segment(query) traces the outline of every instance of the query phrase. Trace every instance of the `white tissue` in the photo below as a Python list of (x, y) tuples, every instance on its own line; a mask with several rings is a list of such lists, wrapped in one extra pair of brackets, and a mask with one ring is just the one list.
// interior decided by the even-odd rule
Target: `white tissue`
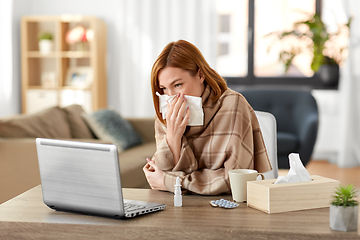
[(300, 157), (298, 153), (292, 153), (290, 154), (289, 155), (289, 159), (290, 169), (287, 175), (285, 176), (279, 176), (276, 181), (275, 184), (280, 183), (287, 183), (302, 182), (311, 181), (311, 178), (308, 172), (303, 165), (300, 159)]
[[(186, 100), (187, 98), (187, 105), (185, 106), (189, 106), (190, 112), (190, 117), (188, 121), (188, 126), (199, 126), (203, 125), (203, 121), (204, 115), (202, 105), (202, 99), (201, 97), (197, 97), (186, 95), (185, 96)], [(168, 102), (169, 100), (171, 103), (172, 99), (177, 95), (170, 96), (166, 95), (160, 95), (157, 91), (156, 94), (159, 98), (159, 105), (160, 111), (162, 114), (163, 119), (165, 119), (167, 110)]]

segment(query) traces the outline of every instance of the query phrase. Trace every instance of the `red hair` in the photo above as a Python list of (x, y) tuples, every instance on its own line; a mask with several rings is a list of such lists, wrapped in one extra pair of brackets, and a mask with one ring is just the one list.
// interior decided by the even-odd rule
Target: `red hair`
[(190, 43), (184, 40), (179, 40), (176, 42), (172, 42), (167, 45), (160, 54), (156, 60), (152, 68), (151, 75), (151, 83), (153, 99), (155, 110), (159, 120), (165, 123), (159, 110), (159, 99), (155, 92), (163, 93), (159, 86), (158, 75), (160, 71), (166, 67), (173, 67), (180, 68), (186, 70), (193, 76), (197, 75), (199, 68), (204, 75), (206, 84), (210, 86), (214, 92), (213, 101), (217, 101), (222, 94), (227, 88), (226, 82), (216, 71), (212, 69), (206, 61), (202, 54), (197, 47)]

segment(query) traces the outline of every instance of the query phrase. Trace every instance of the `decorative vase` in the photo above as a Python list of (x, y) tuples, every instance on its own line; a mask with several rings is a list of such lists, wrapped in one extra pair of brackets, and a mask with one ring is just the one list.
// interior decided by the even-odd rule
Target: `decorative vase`
[(321, 65), (317, 72), (317, 74), (320, 78), (321, 82), (322, 81), (324, 86), (332, 87), (336, 87), (338, 85), (339, 81), (339, 65), (335, 65), (326, 64), (322, 65)]
[(356, 231), (358, 227), (358, 206), (348, 207), (330, 205), (330, 226), (332, 230), (345, 231)]
[(51, 52), (52, 50), (52, 40), (44, 39), (43, 39), (39, 41), (39, 49), (42, 54), (47, 54)]
[(77, 42), (76, 45), (76, 51), (86, 51), (86, 42)]

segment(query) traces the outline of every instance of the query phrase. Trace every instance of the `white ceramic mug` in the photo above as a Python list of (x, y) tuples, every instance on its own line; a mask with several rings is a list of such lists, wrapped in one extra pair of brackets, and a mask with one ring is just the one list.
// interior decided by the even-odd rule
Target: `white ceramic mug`
[(237, 202), (242, 202), (247, 201), (247, 181), (252, 181), (256, 180), (257, 176), (261, 176), (263, 181), (265, 179), (263, 174), (259, 173), (255, 170), (247, 169), (234, 169), (229, 171), (229, 176), (233, 200)]

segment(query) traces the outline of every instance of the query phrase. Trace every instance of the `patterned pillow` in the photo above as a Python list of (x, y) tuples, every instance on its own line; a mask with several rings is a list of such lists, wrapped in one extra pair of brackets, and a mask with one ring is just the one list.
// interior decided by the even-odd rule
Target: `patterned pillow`
[(119, 151), (123, 151), (124, 150), (143, 143), (144, 141), (140, 134), (136, 132), (136, 131), (128, 121), (124, 119), (116, 112), (112, 110), (108, 109), (103, 109), (90, 114), (84, 114), (83, 116), (85, 120), (97, 138), (107, 141), (111, 142), (117, 146)]

